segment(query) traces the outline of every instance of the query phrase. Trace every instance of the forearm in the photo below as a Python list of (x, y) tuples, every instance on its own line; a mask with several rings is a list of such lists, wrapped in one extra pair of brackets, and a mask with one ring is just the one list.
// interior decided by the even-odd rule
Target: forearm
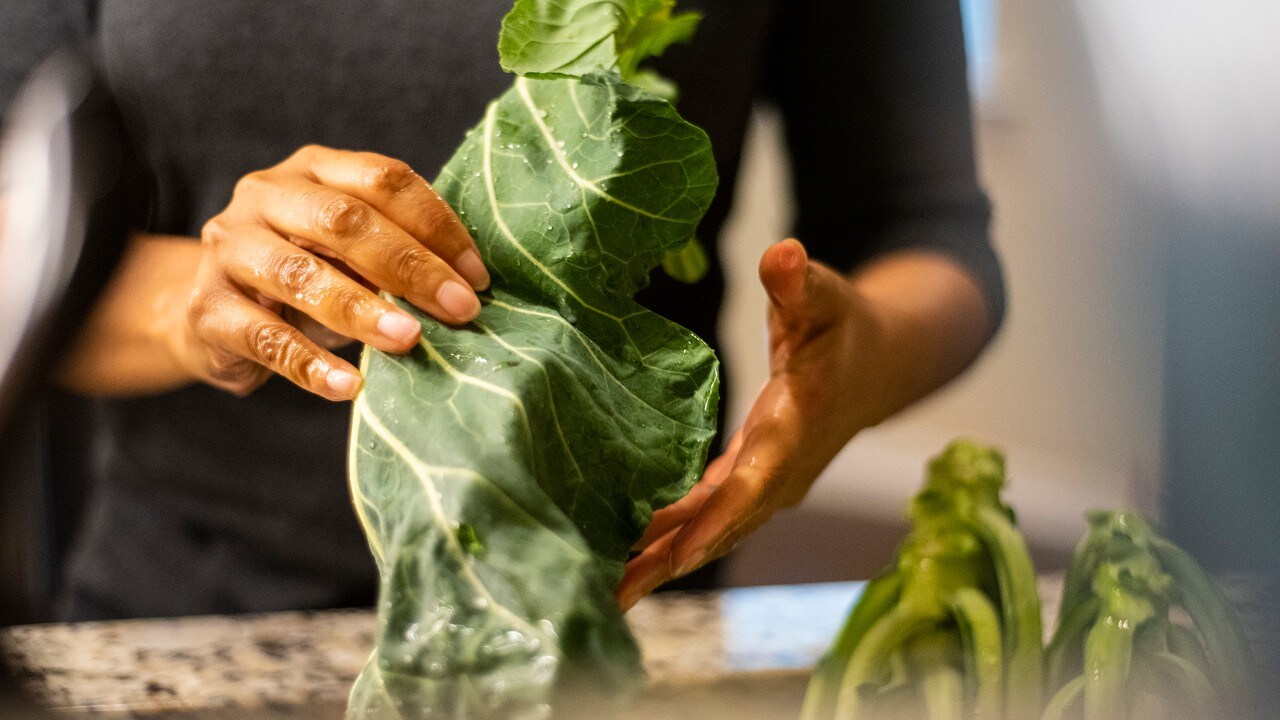
[(193, 288), (200, 255), (200, 244), (189, 238), (142, 235), (133, 240), (114, 277), (88, 319), (59, 370), (59, 384), (67, 390), (92, 395), (139, 395), (170, 390), (192, 382), (193, 378), (179, 364), (174, 344)]
[(867, 398), (867, 424), (878, 423), (945, 384), (972, 363), (993, 333), (993, 323), (978, 284), (962, 266), (947, 256), (936, 252), (905, 250), (887, 254), (854, 271), (849, 277), (855, 291), (866, 302), (875, 322), (871, 344), (874, 397)]

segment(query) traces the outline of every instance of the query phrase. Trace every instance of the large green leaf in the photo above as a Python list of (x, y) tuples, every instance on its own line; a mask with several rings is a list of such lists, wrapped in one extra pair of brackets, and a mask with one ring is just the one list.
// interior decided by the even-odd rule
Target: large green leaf
[(356, 404), (351, 447), (352, 493), (382, 575), (375, 654), (353, 690), (347, 718), (544, 717), (552, 695), (566, 678), (591, 676), (580, 685), (600, 690), (622, 689), (639, 678), (638, 652), (611, 595), (629, 551), (656, 509), (682, 496), (697, 478), (714, 434), (719, 368), (711, 350), (693, 334), (637, 305), (632, 298), (667, 251), (686, 246), (714, 193), (717, 177), (706, 134), (681, 119), (670, 104), (602, 71), (579, 79), (523, 79), (491, 105), (434, 185), (455, 209), (478, 243), (494, 279), (479, 318), (465, 328), (448, 328), (423, 315), (423, 341), (408, 357), (365, 349), (365, 387)]

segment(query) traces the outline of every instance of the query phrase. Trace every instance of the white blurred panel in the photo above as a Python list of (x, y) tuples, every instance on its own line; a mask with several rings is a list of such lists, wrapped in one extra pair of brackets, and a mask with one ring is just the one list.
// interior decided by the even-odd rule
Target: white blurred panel
[(1110, 131), (1118, 140), (1133, 171), (1157, 193), (1214, 210), (1258, 218), (1280, 219), (1280, 3), (1268, 0), (1079, 0), (1084, 27)]

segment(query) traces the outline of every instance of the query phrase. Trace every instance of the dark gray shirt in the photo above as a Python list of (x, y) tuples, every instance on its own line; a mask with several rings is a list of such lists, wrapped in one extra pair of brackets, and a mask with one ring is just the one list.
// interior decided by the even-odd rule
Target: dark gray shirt
[[(90, 37), (99, 50), (111, 84), (137, 125), (158, 184), (154, 232), (198, 236), (202, 224), (226, 205), (236, 180), (249, 171), (273, 165), (307, 142), (380, 152), (405, 160), (430, 178), (510, 79), (499, 70), (495, 46), (499, 23), (511, 0), (315, 0), (304, 2), (233, 0), (6, 0), (0, 8), (0, 106), (6, 105), (25, 70), (53, 47), (76, 37)], [(714, 144), (723, 186), (701, 229), (702, 238), (716, 239), (733, 197), (743, 135), (754, 102), (773, 102), (783, 115), (795, 180), (798, 234), (816, 258), (845, 269), (883, 252), (910, 247), (936, 249), (958, 258), (981, 284), (995, 319), (1004, 313), (1000, 271), (987, 237), (989, 206), (976, 183), (958, 4), (954, 2), (901, 3), (896, 0), (688, 0), (707, 14), (695, 43), (672, 50), (659, 66), (682, 87), (681, 112), (708, 131)], [(252, 611), (368, 603), (376, 575), (348, 504), (343, 457), (350, 412), (274, 379), (245, 400), (200, 385), (152, 397), (95, 402), (90, 426), (92, 502), (67, 572), (65, 613), (76, 618)], [(718, 261), (705, 282), (685, 287), (657, 274), (641, 300), (714, 342), (723, 279)]]

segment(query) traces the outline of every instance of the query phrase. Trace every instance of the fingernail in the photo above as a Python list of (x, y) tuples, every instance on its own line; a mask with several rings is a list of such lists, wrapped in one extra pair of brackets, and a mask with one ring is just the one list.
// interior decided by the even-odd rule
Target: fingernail
[(344, 398), (353, 396), (360, 385), (361, 379), (358, 374), (341, 368), (332, 368), (326, 375), (326, 383), (332, 394)]
[(471, 285), (476, 290), (485, 290), (490, 284), (490, 276), (483, 262), (477, 252), (473, 250), (469, 250), (456, 260), (457, 270)]
[(478, 315), (480, 308), (479, 300), (473, 291), (455, 281), (445, 281), (437, 293), (437, 300), (444, 310), (456, 319), (463, 321), (469, 321)]
[(407, 343), (415, 341), (421, 330), (421, 324), (416, 320), (407, 314), (396, 310), (390, 310), (383, 313), (377, 322), (377, 329), (384, 336), (399, 343)]

